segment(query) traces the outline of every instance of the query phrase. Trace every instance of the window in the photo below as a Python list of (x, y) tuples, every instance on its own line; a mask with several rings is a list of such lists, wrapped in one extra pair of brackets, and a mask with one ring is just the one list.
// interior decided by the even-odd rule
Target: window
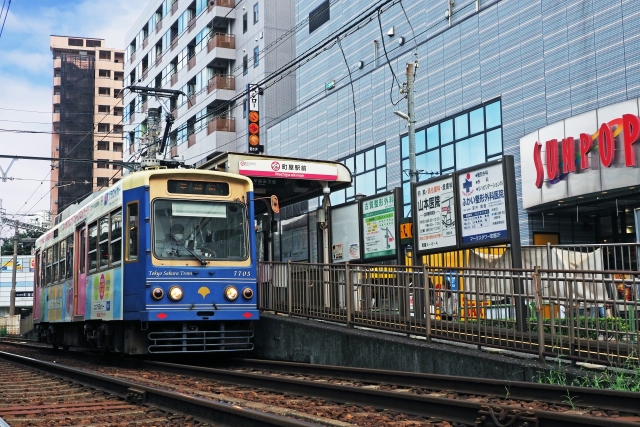
[(109, 142), (107, 141), (99, 141), (98, 144), (98, 150), (104, 151), (108, 151), (109, 149)]
[(102, 123), (98, 124), (98, 132), (103, 133), (108, 133), (110, 130), (110, 125), (107, 123)]
[(111, 60), (111, 52), (109, 51), (101, 51), (103, 50), (99, 51), (99, 59), (102, 60)]
[(87, 40), (86, 42), (86, 46), (89, 47), (101, 47), (101, 41), (99, 40)]
[(86, 247), (86, 230), (82, 229), (80, 233), (79, 250), (79, 263), (80, 261), (79, 268), (80, 274), (84, 274), (86, 270), (85, 271), (86, 261), (85, 255)]
[(106, 70), (100, 69), (99, 68), (98, 73), (99, 78), (110, 78), (111, 76), (111, 72), (110, 70)]
[[(109, 178), (103, 177), (97, 177), (96, 180), (96, 185), (99, 187), (107, 187), (109, 184)], [(108, 168), (108, 166), (105, 167)]]
[[(476, 107), (466, 112), (430, 125), (416, 132), (416, 168), (419, 174), (418, 181), (445, 174), (489, 161), (502, 158), (501, 102), (497, 100)], [(409, 172), (409, 161), (408, 136), (404, 135), (401, 140), (402, 160), (402, 173), (404, 208), (404, 216), (410, 216), (411, 197)]]
[(247, 32), (248, 24), (248, 15), (246, 12), (243, 16), (243, 34)]
[(89, 237), (88, 246), (88, 270), (89, 272), (97, 270), (97, 223), (94, 223), (89, 226), (88, 233), (88, 239)]
[(71, 46), (84, 46), (84, 41), (81, 39), (77, 39), (69, 38), (68, 41), (68, 45)]
[(127, 226), (126, 228), (127, 236), (126, 256), (125, 261), (138, 261), (138, 222), (139, 218), (138, 213), (138, 202), (134, 202), (127, 205), (127, 210), (128, 214), (127, 219)]
[(111, 225), (110, 244), (110, 253), (109, 262), (110, 264), (119, 263), (121, 260), (122, 229), (122, 211), (123, 210), (119, 209), (111, 213), (110, 220)]
[(113, 132), (116, 133), (123, 133), (123, 126), (121, 125), (114, 125), (113, 128)]
[(259, 8), (258, 3), (255, 3), (253, 7), (253, 22), (254, 24), (258, 23), (259, 17)]
[(311, 33), (320, 27), (325, 23), (330, 20), (330, 4), (329, 0), (326, 0), (313, 10), (309, 14), (309, 19), (308, 17), (309, 25), (309, 33)]
[(99, 250), (98, 257), (99, 260), (98, 265), (101, 269), (108, 266), (109, 260), (109, 216), (105, 216), (99, 219), (98, 234), (99, 237), (98, 252)]
[(110, 96), (111, 92), (110, 88), (100, 87), (99, 86), (98, 91), (99, 96)]
[(247, 75), (248, 71), (248, 56), (246, 55), (244, 55), (243, 60), (243, 75)]
[(175, 200), (156, 200), (153, 205), (153, 252), (156, 258), (182, 260), (188, 259), (217, 260), (244, 260), (248, 257), (246, 209), (242, 203), (230, 202), (208, 202), (185, 201)]
[(107, 105), (98, 105), (98, 112), (101, 113), (109, 113), (110, 111), (110, 107)]
[[(346, 165), (353, 175), (353, 182), (352, 187), (340, 191), (332, 192), (330, 196), (332, 205), (336, 205), (355, 200), (355, 194), (363, 194), (367, 196), (373, 195), (387, 190), (386, 151), (386, 145), (383, 143), (354, 155), (345, 158), (339, 161)], [(321, 206), (321, 197), (318, 202)]]
[(260, 47), (256, 46), (253, 51), (253, 64), (254, 68), (258, 66), (259, 64), (259, 48)]
[(51, 284), (52, 282), (52, 270), (53, 254), (53, 250), (54, 249), (50, 248), (46, 250), (46, 275), (45, 279), (46, 284)]
[(72, 235), (67, 238), (66, 251), (65, 255), (66, 259), (66, 272), (65, 279), (71, 279), (73, 272), (73, 265), (74, 239)]
[(53, 248), (52, 275), (52, 283), (54, 283), (58, 281), (59, 277), (59, 246), (60, 245), (56, 244), (51, 248)]
[(122, 153), (123, 151), (123, 144), (121, 143), (114, 143), (113, 146), (113, 150), (114, 152), (118, 152)]
[(247, 101), (246, 99), (243, 103), (243, 119), (246, 119), (247, 115), (247, 111), (248, 105), (247, 106)]

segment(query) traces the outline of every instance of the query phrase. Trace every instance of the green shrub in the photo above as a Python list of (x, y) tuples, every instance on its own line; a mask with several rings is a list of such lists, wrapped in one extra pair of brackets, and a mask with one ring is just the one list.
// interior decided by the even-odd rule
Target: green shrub
[[(579, 338), (597, 340), (600, 334), (608, 339), (621, 340), (629, 334), (630, 330), (628, 320), (617, 317), (600, 318), (580, 316), (572, 318), (573, 322), (574, 334)], [(556, 318), (553, 326), (555, 335), (569, 336), (570, 318)], [(531, 332), (537, 332), (538, 328), (537, 319), (533, 317), (528, 320)], [(551, 319), (543, 319), (544, 329), (544, 333), (551, 333)]]
[(3, 337), (7, 335), (7, 328), (5, 327), (1, 327), (0, 330), (0, 337)]

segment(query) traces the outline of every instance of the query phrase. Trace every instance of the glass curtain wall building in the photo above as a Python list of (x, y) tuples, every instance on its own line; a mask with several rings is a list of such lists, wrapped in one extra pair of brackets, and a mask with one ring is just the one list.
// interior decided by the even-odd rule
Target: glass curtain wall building
[[(418, 60), (415, 76), (415, 96), (417, 163), (421, 180), (507, 155), (514, 156), (522, 244), (532, 243), (538, 233), (557, 233), (560, 243), (636, 240), (632, 214), (640, 201), (627, 193), (639, 190), (640, 183), (623, 194), (629, 218), (621, 222), (610, 192), (601, 196), (612, 206), (576, 218), (576, 206), (583, 207), (582, 194), (561, 201), (565, 204), (570, 200), (572, 209), (556, 211), (558, 203), (546, 202), (543, 195), (537, 204), (523, 206), (522, 179), (533, 167), (528, 148), (521, 152), (522, 139), (532, 134), (543, 143), (554, 138), (562, 142), (564, 131), (555, 136), (542, 130), (551, 125), (597, 111), (597, 116), (612, 120), (632, 110), (616, 111), (617, 117), (608, 117), (611, 106), (627, 101), (632, 104), (640, 95), (640, 27), (636, 22), (640, 12), (639, 1), (559, 1), (486, 0), (454, 2), (451, 19), (445, 19), (446, 1), (427, 2), (411, 0), (375, 11), (378, 2), (371, 0), (361, 2), (300, 0), (296, 2), (296, 52), (297, 56), (333, 39), (348, 25), (357, 25), (348, 35), (299, 68), (296, 73), (296, 111), (281, 116), (268, 127), (268, 154), (331, 160), (348, 159), (385, 144), (385, 190), (401, 186), (405, 191), (405, 213), (409, 215), (407, 130), (406, 121), (395, 116), (394, 111), (407, 112), (407, 102), (399, 91), (406, 78), (406, 63)], [(381, 190), (380, 183), (358, 187), (357, 177), (362, 171), (354, 164), (355, 188), (331, 199), (337, 204), (358, 192), (369, 195)], [(593, 132), (601, 125), (593, 114)], [(576, 129), (575, 138), (591, 129)], [(542, 222), (541, 211), (550, 212)]]

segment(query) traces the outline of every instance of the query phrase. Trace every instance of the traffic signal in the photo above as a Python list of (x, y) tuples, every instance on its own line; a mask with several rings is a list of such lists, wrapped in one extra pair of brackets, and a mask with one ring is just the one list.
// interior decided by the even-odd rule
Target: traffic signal
[(249, 122), (248, 127), (249, 135), (248, 139), (250, 152), (258, 152), (260, 145), (260, 134), (259, 115), (259, 111), (250, 111), (248, 116)]

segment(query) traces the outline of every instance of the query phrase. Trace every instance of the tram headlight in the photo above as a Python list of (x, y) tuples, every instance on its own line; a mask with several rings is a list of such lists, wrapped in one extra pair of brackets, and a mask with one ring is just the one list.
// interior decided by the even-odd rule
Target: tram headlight
[(252, 298), (254, 293), (252, 289), (248, 287), (247, 287), (242, 290), (242, 297), (248, 300)]
[(182, 299), (183, 295), (183, 291), (181, 287), (177, 286), (173, 286), (169, 289), (168, 294), (169, 298), (173, 301), (178, 301)]
[(156, 287), (152, 290), (151, 295), (154, 300), (160, 300), (163, 298), (164, 294), (164, 293), (163, 289), (159, 287)]
[(224, 291), (224, 295), (227, 300), (231, 301), (235, 301), (238, 297), (238, 290), (233, 286), (228, 286)]

